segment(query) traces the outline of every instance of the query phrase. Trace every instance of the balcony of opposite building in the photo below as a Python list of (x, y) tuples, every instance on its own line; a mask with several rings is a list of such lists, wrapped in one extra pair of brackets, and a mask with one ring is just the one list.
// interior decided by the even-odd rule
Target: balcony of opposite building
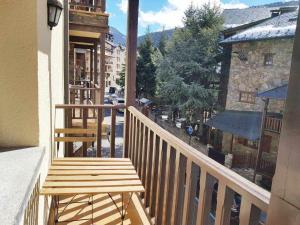
[(94, 1), (89, 3), (81, 1), (77, 2), (72, 0), (69, 4), (69, 32), (70, 36), (89, 38), (99, 39), (101, 33), (108, 32), (108, 19), (109, 15), (105, 11), (105, 1), (101, 0), (97, 0), (99, 1)]

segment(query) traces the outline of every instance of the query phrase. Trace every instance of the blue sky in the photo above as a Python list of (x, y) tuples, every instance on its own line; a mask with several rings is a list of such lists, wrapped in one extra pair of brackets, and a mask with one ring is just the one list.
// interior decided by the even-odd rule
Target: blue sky
[[(244, 8), (249, 6), (258, 5), (276, 2), (286, 0), (150, 0), (140, 0), (139, 32), (139, 36), (140, 35), (144, 34), (149, 25), (150, 31), (158, 31), (164, 29), (162, 28), (168, 29), (176, 27), (180, 27), (182, 24), (182, 18), (184, 10), (192, 3), (195, 5), (200, 6), (205, 3), (209, 2), (220, 5), (223, 8)], [(127, 7), (127, 0), (107, 0), (107, 10), (110, 15), (110, 26), (113, 26), (119, 30), (124, 34), (126, 33)]]

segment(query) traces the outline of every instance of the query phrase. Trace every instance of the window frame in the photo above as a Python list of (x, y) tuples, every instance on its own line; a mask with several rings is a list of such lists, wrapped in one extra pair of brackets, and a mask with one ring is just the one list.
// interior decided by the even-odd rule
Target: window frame
[[(266, 66), (273, 66), (274, 64), (274, 55), (276, 54), (272, 53), (264, 53), (264, 61), (263, 65)], [(271, 62), (272, 63), (267, 63), (267, 62)]]
[[(239, 102), (252, 104), (256, 104), (256, 92), (244, 91), (239, 91)], [(245, 93), (247, 95), (246, 100), (243, 100), (242, 97)], [(251, 96), (252, 94), (253, 100), (249, 100), (249, 99)]]

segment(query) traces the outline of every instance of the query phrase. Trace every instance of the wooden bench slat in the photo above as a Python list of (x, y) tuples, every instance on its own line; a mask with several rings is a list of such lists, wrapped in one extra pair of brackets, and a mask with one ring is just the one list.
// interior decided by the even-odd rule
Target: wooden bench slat
[(56, 142), (94, 142), (96, 141), (96, 137), (55, 137), (54, 140)]
[(130, 159), (126, 158), (98, 158), (88, 157), (84, 158), (78, 157), (70, 157), (66, 158), (57, 158), (53, 159), (53, 162), (60, 162), (64, 161), (69, 162), (69, 161), (76, 162), (131, 162)]
[(80, 181), (74, 182), (52, 182), (54, 181), (49, 182), (45, 182), (43, 186), (44, 188), (49, 187), (106, 187), (125, 186), (135, 186), (142, 185), (141, 181), (139, 180), (121, 180), (117, 181), (94, 181), (84, 182)]
[(80, 162), (74, 161), (76, 162), (70, 161), (55, 161), (51, 164), (54, 166), (132, 166), (132, 163), (130, 162), (117, 162), (109, 162), (105, 161), (95, 162)]
[(50, 169), (53, 170), (134, 170), (134, 167), (132, 166), (99, 166), (68, 166), (62, 165), (64, 166), (51, 166)]
[(112, 180), (110, 181), (117, 180), (134, 180), (139, 179), (138, 175), (97, 175), (93, 176), (89, 175), (73, 176), (53, 176), (49, 175), (46, 177), (46, 181), (101, 181)]
[(102, 187), (94, 188), (96, 187), (84, 188), (42, 188), (40, 192), (41, 195), (66, 195), (85, 194), (92, 194), (111, 193), (119, 193), (138, 192), (144, 192), (144, 187), (142, 186), (123, 186), (121, 187)]
[(51, 175), (103, 175), (101, 174), (106, 175), (131, 174), (133, 175), (137, 173), (136, 172), (135, 170), (67, 170), (63, 171), (59, 170), (49, 170), (48, 174)]
[(66, 128), (64, 129), (55, 129), (55, 133), (58, 134), (58, 133), (61, 134), (97, 134), (97, 130), (95, 129), (88, 129), (72, 128)]

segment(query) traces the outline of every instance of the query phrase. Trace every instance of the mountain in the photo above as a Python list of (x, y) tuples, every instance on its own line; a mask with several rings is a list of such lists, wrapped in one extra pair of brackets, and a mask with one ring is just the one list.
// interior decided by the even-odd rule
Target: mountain
[[(249, 7), (251, 8), (275, 8), (284, 7), (295, 6), (299, 6), (299, 0), (294, 0), (290, 1), (284, 1), (261, 5)], [(175, 30), (176, 29), (169, 29), (171, 30), (167, 30), (158, 32), (153, 32), (149, 34), (152, 40), (155, 47), (158, 47), (159, 43), (160, 40), (163, 33), (164, 32), (167, 38), (167, 39), (171, 39)], [(120, 44), (124, 46), (126, 46), (126, 36), (120, 32), (120, 31), (113, 27), (110, 27), (110, 33), (113, 34), (114, 38), (114, 43), (116, 44)], [(146, 36), (147, 35), (143, 35), (138, 37), (138, 45), (140, 45), (144, 40)], [(234, 10), (231, 11), (234, 12)]]
[[(159, 43), (160, 40), (162, 35), (163, 35), (163, 33), (166, 35), (167, 39), (171, 39), (175, 30), (176, 29), (169, 29), (171, 30), (167, 30), (158, 32), (153, 32), (149, 34), (153, 43), (154, 46), (157, 47), (158, 47)], [(138, 37), (138, 45), (140, 45), (144, 40), (146, 36), (147, 35), (143, 35), (143, 36)]]
[(113, 35), (114, 39), (114, 44), (119, 45), (119, 44), (123, 46), (126, 46), (126, 36), (120, 32), (120, 31), (115, 28), (111, 26), (110, 27), (110, 33)]
[(269, 8), (278, 7), (284, 7), (295, 6), (299, 6), (299, 0), (294, 0), (292, 1), (284, 1), (271, 3), (262, 5), (254, 6), (253, 7), (253, 8), (258, 7), (265, 7)]

